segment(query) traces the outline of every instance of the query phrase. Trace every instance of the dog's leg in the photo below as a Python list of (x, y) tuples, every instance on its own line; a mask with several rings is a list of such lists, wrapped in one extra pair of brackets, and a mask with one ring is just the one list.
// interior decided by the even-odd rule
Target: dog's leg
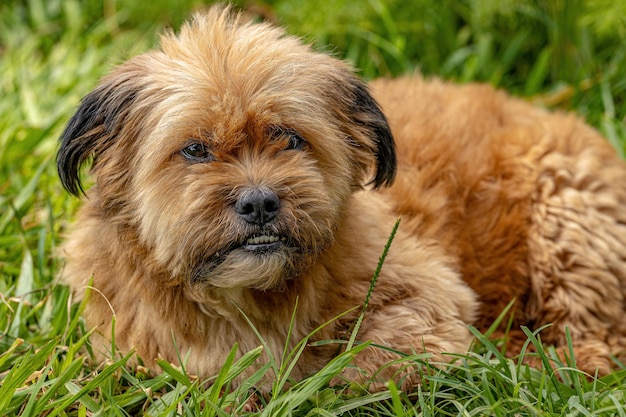
[[(471, 339), (467, 324), (458, 318), (433, 317), (433, 320), (424, 320), (430, 313), (423, 313), (409, 306), (413, 302), (423, 305), (423, 300), (412, 300), (408, 299), (394, 305), (390, 305), (369, 315), (366, 319), (364, 332), (359, 333), (359, 339), (372, 341), (376, 346), (369, 347), (355, 358), (355, 368), (347, 370), (349, 379), (370, 382), (369, 390), (381, 390), (387, 381), (392, 380), (402, 389), (408, 392), (421, 382), (422, 375), (427, 372), (425, 365), (426, 361), (429, 366), (441, 367), (455, 359), (455, 354), (464, 354), (469, 350)], [(398, 351), (410, 355), (404, 361)]]
[(565, 327), (569, 327), (578, 368), (593, 374), (597, 371), (601, 374), (609, 373), (612, 367), (611, 354), (618, 354), (626, 348), (626, 191), (626, 172), (611, 159), (604, 160), (597, 155), (598, 149), (588, 148), (575, 157), (557, 153), (549, 154), (542, 159), (543, 170), (538, 179), (538, 185), (534, 198), (529, 241), (531, 274), (534, 294), (528, 307), (528, 314), (538, 326), (548, 323), (552, 325), (540, 333), (543, 342), (555, 344), (562, 354), (567, 344)]
[[(440, 273), (438, 282), (433, 279), (416, 280), (429, 285), (403, 285), (385, 277), (380, 277), (381, 282), (377, 286), (358, 333), (357, 340), (371, 341), (373, 345), (367, 348), (356, 356), (353, 367), (346, 370), (336, 382), (355, 381), (366, 384), (369, 390), (381, 390), (387, 381), (393, 380), (404, 390), (409, 391), (421, 382), (421, 376), (425, 372), (422, 359), (432, 366), (439, 367), (455, 359), (455, 354), (464, 354), (469, 350), (472, 338), (467, 325), (474, 319), (475, 294), (466, 286), (458, 284), (454, 279), (454, 273), (448, 270), (432, 268), (435, 274)], [(344, 338), (350, 337), (351, 332), (344, 334)], [(403, 359), (404, 354), (409, 356)]]

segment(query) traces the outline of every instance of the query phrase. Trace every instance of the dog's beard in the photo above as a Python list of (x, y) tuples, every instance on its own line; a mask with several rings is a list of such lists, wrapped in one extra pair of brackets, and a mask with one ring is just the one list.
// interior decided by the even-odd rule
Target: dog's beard
[(193, 270), (192, 277), (192, 283), (199, 285), (205, 284), (220, 288), (250, 288), (258, 290), (274, 289), (279, 290), (283, 288), (287, 280), (292, 278), (304, 268), (304, 258), (297, 248), (280, 243), (280, 247), (272, 248), (246, 249), (245, 245), (213, 255), (205, 261), (200, 261)]
[(288, 232), (280, 232), (285, 228), (269, 227), (262, 230), (249, 230), (228, 244), (222, 247), (208, 256), (200, 257), (193, 266), (191, 273), (191, 284), (195, 286), (208, 286), (218, 288), (249, 288), (259, 290), (282, 290), (288, 281), (310, 266), (317, 256), (328, 244), (322, 239), (317, 239), (311, 243), (304, 243)]

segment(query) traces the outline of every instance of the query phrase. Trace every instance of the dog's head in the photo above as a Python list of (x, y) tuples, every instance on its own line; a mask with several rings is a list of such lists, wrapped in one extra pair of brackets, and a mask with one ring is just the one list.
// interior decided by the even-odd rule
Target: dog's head
[(226, 288), (247, 287), (262, 289), (275, 287), (309, 266), (331, 241), (344, 215), (357, 216), (361, 213), (345, 213), (350, 193), (369, 182), (376, 188), (391, 183), (395, 172), (395, 149), (387, 121), (367, 89), (344, 62), (314, 51), (271, 25), (241, 22), (241, 17), (224, 7), (216, 7), (184, 24), (178, 36), (168, 33), (161, 38), (161, 50), (140, 55), (115, 69), (95, 90), (86, 96), (62, 135), (57, 162), (62, 183), (71, 194), (81, 194), (80, 167), (91, 159), (95, 184), (89, 194), (100, 207), (105, 220), (135, 229), (141, 245), (151, 253), (153, 263), (175, 279), (186, 279), (193, 284)]

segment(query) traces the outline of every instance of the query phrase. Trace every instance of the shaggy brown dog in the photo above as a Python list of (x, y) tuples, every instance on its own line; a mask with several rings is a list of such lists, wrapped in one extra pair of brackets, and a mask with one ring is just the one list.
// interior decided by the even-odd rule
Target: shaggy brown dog
[[(248, 24), (225, 8), (215, 7), (184, 25), (178, 36), (168, 33), (161, 39), (161, 50), (140, 55), (115, 69), (82, 103), (63, 134), (57, 163), (63, 184), (72, 194), (81, 194), (80, 167), (92, 158), (94, 183), (64, 249), (68, 261), (62, 276), (80, 297), (93, 279), (94, 290), (84, 314), (88, 324), (98, 329), (97, 350), (109, 351), (112, 316), (116, 316), (115, 343), (123, 351), (134, 349), (153, 369), (158, 356), (172, 362), (187, 356), (187, 370), (203, 376), (215, 375), (235, 343), (242, 353), (261, 345), (249, 321), (267, 342), (274, 357), (281, 357), (296, 309), (289, 348), (329, 320), (310, 340), (345, 338), (359, 310), (341, 314), (363, 304), (379, 256), (399, 215), (402, 219), (358, 337), (408, 352), (430, 352), (434, 361), (449, 361), (446, 352), (466, 352), (471, 342), (467, 324), (489, 325), (515, 297), (514, 328), (554, 323), (542, 333), (543, 341), (563, 346), (566, 325), (571, 331), (580, 367), (590, 371), (609, 372), (611, 354), (624, 347), (626, 274), (626, 166), (598, 134), (573, 116), (546, 113), (485, 86), (454, 86), (413, 78), (374, 82), (372, 89), (388, 118), (347, 64), (311, 49), (270, 24)], [(337, 345), (307, 348), (292, 375), (299, 379), (321, 368), (337, 351)], [(356, 364), (370, 374), (395, 357), (390, 351), (369, 348), (356, 357)], [(403, 385), (407, 389), (420, 378), (405, 369)], [(392, 130), (399, 153), (395, 185), (396, 159)], [(512, 346), (522, 338), (512, 332)]]

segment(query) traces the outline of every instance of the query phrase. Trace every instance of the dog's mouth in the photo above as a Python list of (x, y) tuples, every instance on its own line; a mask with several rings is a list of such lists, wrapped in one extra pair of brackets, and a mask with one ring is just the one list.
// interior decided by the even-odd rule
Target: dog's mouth
[(206, 261), (217, 264), (224, 260), (225, 257), (232, 252), (241, 251), (255, 255), (268, 254), (284, 248), (290, 248), (294, 249), (297, 247), (291, 239), (284, 235), (276, 234), (268, 232), (261, 232), (248, 235), (248, 237), (235, 241), (218, 250)]
[[(203, 282), (210, 278), (221, 266), (228, 259), (237, 259), (237, 263), (243, 261), (243, 257), (261, 262), (265, 262), (277, 254), (285, 251), (291, 254), (299, 252), (297, 245), (290, 239), (287, 236), (263, 232), (250, 235), (248, 237), (230, 244), (215, 252), (207, 258), (202, 259), (197, 262), (192, 272), (192, 282)], [(239, 272), (242, 277), (246, 274), (241, 269)], [(241, 265), (247, 265), (244, 261)], [(236, 258), (229, 258), (232, 256)]]
[(270, 234), (263, 234), (261, 235), (256, 235), (247, 239), (241, 246), (244, 250), (255, 252), (271, 252), (281, 248), (288, 243), (286, 237)]

